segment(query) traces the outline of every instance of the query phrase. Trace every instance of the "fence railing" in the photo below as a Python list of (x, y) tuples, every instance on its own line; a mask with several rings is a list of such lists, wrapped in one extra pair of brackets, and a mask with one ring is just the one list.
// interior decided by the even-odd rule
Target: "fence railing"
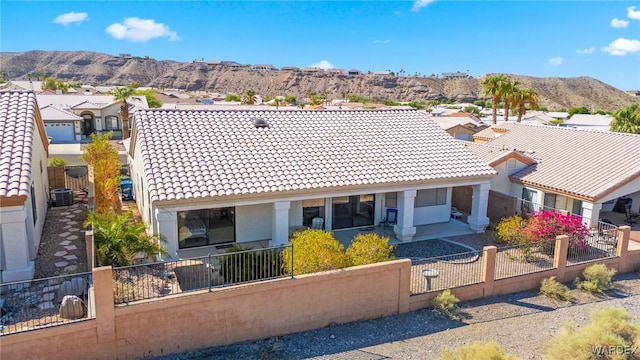
[(20, 332), (94, 318), (95, 315), (89, 300), (89, 290), (92, 285), (92, 273), (78, 273), (74, 274), (19, 282), (4, 283), (0, 284), (0, 307), (1, 311), (0, 326), (0, 335)]
[(499, 248), (496, 253), (495, 274), (494, 279), (496, 280), (516, 276), (543, 271), (553, 268), (553, 249), (550, 254), (538, 246), (532, 245), (516, 245)]
[(411, 276), (411, 294), (414, 295), (451, 288), (459, 286), (480, 283), (482, 280), (482, 264), (480, 260), (480, 255), (483, 251), (472, 251), (468, 252), (422, 259), (412, 259)]
[(619, 231), (616, 225), (611, 224), (599, 221), (597, 228), (590, 230), (583, 244), (579, 244), (569, 247), (568, 252), (567, 266), (569, 266), (599, 259), (612, 257), (616, 256), (619, 235)]
[(168, 295), (265, 280), (292, 276), (291, 270), (294, 266), (284, 267), (285, 260), (293, 266), (294, 257), (292, 244), (283, 246), (233, 252), (179, 260), (113, 268), (115, 304), (122, 304), (147, 299), (162, 297)]

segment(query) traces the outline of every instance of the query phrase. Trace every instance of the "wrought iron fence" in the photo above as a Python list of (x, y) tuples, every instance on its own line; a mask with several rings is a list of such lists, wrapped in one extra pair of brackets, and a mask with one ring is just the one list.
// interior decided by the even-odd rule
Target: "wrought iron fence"
[(495, 280), (532, 273), (548, 270), (553, 268), (553, 249), (544, 249), (538, 246), (526, 244), (524, 245), (518, 245), (499, 248), (496, 255), (495, 274), (494, 278)]
[(411, 276), (411, 285), (410, 289), (412, 295), (452, 288), (465, 285), (480, 283), (482, 274), (482, 264), (480, 260), (481, 251), (472, 251), (468, 252), (423, 259), (412, 259)]
[(294, 260), (292, 245), (286, 245), (261, 249), (236, 251), (181, 260), (113, 268), (114, 282), (115, 304), (122, 304), (140, 300), (162, 297), (167, 295), (239, 284), (292, 276), (291, 270), (293, 266), (284, 267), (285, 261), (292, 265)]
[(597, 228), (591, 229), (584, 242), (576, 245), (570, 246), (568, 250), (567, 266), (569, 266), (605, 258), (616, 257), (619, 234), (618, 229), (616, 225), (599, 221)]
[(28, 281), (4, 283), (0, 284), (0, 334), (4, 335), (94, 318), (95, 316), (92, 306), (89, 300), (89, 290), (92, 285), (92, 278), (91, 273), (78, 273), (69, 275), (59, 276)]

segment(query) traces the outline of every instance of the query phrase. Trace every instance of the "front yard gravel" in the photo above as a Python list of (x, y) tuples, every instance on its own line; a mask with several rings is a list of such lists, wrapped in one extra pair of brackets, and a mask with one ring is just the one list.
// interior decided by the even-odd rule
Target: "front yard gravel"
[(604, 298), (593, 297), (575, 289), (570, 290), (576, 299), (575, 303), (561, 303), (539, 295), (534, 290), (460, 303), (460, 321), (451, 320), (430, 309), (424, 309), (404, 314), (360, 322), (328, 326), (321, 329), (257, 341), (227, 346), (210, 348), (192, 352), (155, 358), (161, 360), (229, 359), (440, 359), (444, 350), (456, 347), (472, 341), (497, 341), (509, 352), (528, 360), (543, 359), (550, 340), (563, 331), (564, 324), (569, 321), (580, 327), (590, 321), (590, 314), (592, 310), (614, 306), (625, 307), (634, 321), (640, 321), (640, 275), (636, 273), (616, 275), (613, 290)]

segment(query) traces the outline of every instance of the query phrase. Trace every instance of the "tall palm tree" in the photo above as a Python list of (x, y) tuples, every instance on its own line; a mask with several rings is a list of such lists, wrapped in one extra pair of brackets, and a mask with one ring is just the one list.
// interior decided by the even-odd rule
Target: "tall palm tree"
[(120, 109), (120, 114), (122, 122), (122, 129), (123, 139), (129, 138), (129, 105), (127, 99), (131, 96), (135, 94), (135, 89), (128, 86), (126, 87), (118, 87), (112, 90), (110, 93), (114, 98), (115, 101), (121, 102)]
[(514, 94), (513, 99), (512, 107), (518, 111), (518, 115), (517, 122), (520, 123), (522, 118), (526, 111), (526, 105), (529, 104), (531, 109), (536, 109), (538, 106), (538, 100), (539, 94), (535, 90), (528, 88), (521, 89), (516, 93)]
[(141, 223), (133, 223), (131, 211), (120, 215), (112, 211), (100, 215), (90, 212), (84, 225), (87, 226), (91, 225), (94, 235), (96, 254), (97, 260), (99, 265), (127, 266), (132, 264), (138, 255), (143, 254), (148, 257), (158, 254), (164, 255), (167, 254), (163, 247), (158, 241), (157, 237), (148, 236), (145, 231), (145, 225)]
[(247, 90), (245, 95), (243, 98), (242, 102), (249, 105), (253, 105), (256, 104), (257, 100), (256, 92), (253, 90)]
[(485, 77), (481, 83), (484, 89), (484, 96), (491, 96), (492, 108), (492, 123), (495, 125), (497, 122), (497, 111), (498, 105), (501, 99), (501, 93), (502, 83), (506, 81), (506, 76), (499, 74)]
[(504, 119), (507, 123), (511, 105), (515, 100), (516, 95), (519, 91), (519, 81), (514, 81), (512, 82), (510, 78), (506, 77), (506, 80), (502, 82), (502, 84), (500, 88), (501, 98), (504, 99)]
[(640, 105), (636, 104), (633, 104), (617, 110), (612, 114), (614, 118), (610, 126), (610, 130), (616, 132), (623, 132), (627, 133), (640, 134)]

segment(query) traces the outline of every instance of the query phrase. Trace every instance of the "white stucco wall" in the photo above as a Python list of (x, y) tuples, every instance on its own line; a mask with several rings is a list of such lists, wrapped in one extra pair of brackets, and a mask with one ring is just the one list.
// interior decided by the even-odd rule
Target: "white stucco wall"
[(28, 215), (29, 209), (25, 206), (0, 207), (0, 241), (2, 241), (2, 261), (3, 267), (0, 277), (1, 282), (8, 282), (29, 280), (33, 278), (34, 274), (34, 262), (31, 258), (30, 243), (27, 241), (28, 233), (26, 224), (31, 220)]
[(509, 176), (521, 170), (528, 166), (516, 159), (513, 159), (516, 163), (514, 168), (508, 169), (508, 165), (509, 159), (508, 159), (492, 167), (499, 173), (490, 181), (491, 190), (499, 192), (505, 194), (510, 194), (516, 197), (521, 197), (522, 191), (520, 186), (519, 193), (513, 192), (515, 190), (513, 186), (515, 184), (510, 181)]

